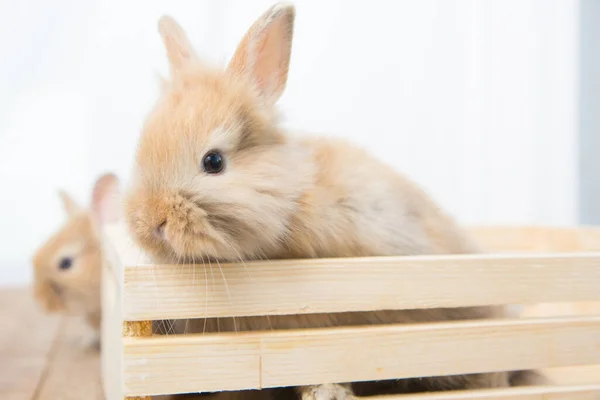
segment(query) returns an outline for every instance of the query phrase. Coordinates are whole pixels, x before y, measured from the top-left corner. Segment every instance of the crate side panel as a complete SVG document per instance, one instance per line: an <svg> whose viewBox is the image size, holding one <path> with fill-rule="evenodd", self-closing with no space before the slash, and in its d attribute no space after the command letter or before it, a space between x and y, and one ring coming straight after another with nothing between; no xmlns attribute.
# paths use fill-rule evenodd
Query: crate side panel
<svg viewBox="0 0 600 400"><path fill-rule="evenodd" d="M253 389L267 387L307 385L330 382L340 382L458 374L600 363L600 317L518 320L502 320L321 329L176 336L126 340L124 354L125 384L128 395L174 393L201 391Z"/></svg>
<svg viewBox="0 0 600 400"><path fill-rule="evenodd" d="M104 252L105 257L102 274L102 318L101 335L102 341L101 364L102 382L106 399L109 400L123 400L122 379L122 357L123 351L121 331L122 322L121 297L122 290L119 277L115 275L119 270L119 261L115 254L110 249L110 244L105 242L104 246L108 250Z"/></svg>
<svg viewBox="0 0 600 400"><path fill-rule="evenodd" d="M124 343L124 380L125 394L129 396L172 394L194 392L204 392L258 388L262 386L260 373L261 351L260 337L253 335L221 335L181 335L157 336L150 338L125 338Z"/></svg>
<svg viewBox="0 0 600 400"><path fill-rule="evenodd" d="M600 384L596 385L551 386L496 389L464 391L410 395L376 396L369 397L369 400L510 400L596 400L600 399Z"/></svg>
<svg viewBox="0 0 600 400"><path fill-rule="evenodd" d="M600 251L600 228L594 227L554 227L532 226L480 226L478 227L471 227L467 230L475 240L482 246L485 251L494 252L554 252L561 253L565 252Z"/></svg>
<svg viewBox="0 0 600 400"><path fill-rule="evenodd" d="M408 377L430 376L552 367L600 363L600 317L585 318L490 321L434 324L398 327L359 328L355 330L326 333L314 332L310 334L273 337L263 343L263 385L268 386L311 384L321 382L336 382L390 379ZM302 368L308 365L312 368Z"/></svg>
<svg viewBox="0 0 600 400"><path fill-rule="evenodd" d="M124 316L129 320L296 314L393 309L406 309L501 304L516 304L600 300L600 253L554 255L484 255L354 258L278 261L220 265L162 265L125 268L124 289Z"/></svg>

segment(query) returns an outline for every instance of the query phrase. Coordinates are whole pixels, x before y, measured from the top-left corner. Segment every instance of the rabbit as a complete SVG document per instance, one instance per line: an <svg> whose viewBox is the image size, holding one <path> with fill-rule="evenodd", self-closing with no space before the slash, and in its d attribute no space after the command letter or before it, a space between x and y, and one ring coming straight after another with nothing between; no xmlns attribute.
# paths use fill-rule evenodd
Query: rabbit
<svg viewBox="0 0 600 400"><path fill-rule="evenodd" d="M139 140L131 184L125 196L125 219L135 242L159 263L216 263L268 259L313 258L474 253L481 251L475 242L420 187L362 148L342 139L297 136L279 127L275 105L285 89L290 60L295 10L292 4L278 3L270 8L249 28L226 68L216 69L201 61L190 44L183 29L169 16L162 16L158 23L170 66L170 79L164 81L160 99L146 118ZM504 307L472 307L455 309L409 310L324 314L175 321L175 331L231 331L319 327L349 325L441 321L506 316ZM491 373L398 380L382 386L384 391L407 392L511 386L512 381L527 385L539 376L533 371ZM377 392L377 384L340 383L299 387L296 391L302 400L350 399L357 393Z"/></svg>
<svg viewBox="0 0 600 400"><path fill-rule="evenodd" d="M101 303L100 278L103 255L101 249L99 230L103 224L118 221L118 209L114 203L118 197L119 185L118 178L114 174L108 173L98 178L93 188L91 210L83 209L65 192L61 190L59 194L68 217L60 229L49 238L35 253L33 258L34 276L34 294L37 301L49 312L61 312L66 314L82 316L93 332L90 345L96 347L100 345L99 335L101 319Z"/></svg>

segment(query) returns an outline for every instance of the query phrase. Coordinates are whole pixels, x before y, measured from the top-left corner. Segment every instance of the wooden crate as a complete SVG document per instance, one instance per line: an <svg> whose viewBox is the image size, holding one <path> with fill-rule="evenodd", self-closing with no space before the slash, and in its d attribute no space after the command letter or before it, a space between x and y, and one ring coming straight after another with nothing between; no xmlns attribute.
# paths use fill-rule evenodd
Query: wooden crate
<svg viewBox="0 0 600 400"><path fill-rule="evenodd" d="M457 374L535 368L553 368L557 377L568 373L558 367L580 366L592 371L590 381L535 387L396 396L405 399L574 399L600 399L600 354L600 251L600 230L592 228L472 228L473 235L494 254L454 256L388 257L257 262L222 266L224 273L210 278L192 266L153 265L132 243L123 226L112 226L106 229L107 261L103 276L103 340L102 369L105 392L108 400L190 392L234 390L340 382ZM152 336L151 320L212 317L227 317L487 305L495 304L526 304L522 317L513 319L258 332ZM204 289L211 278L210 300Z"/></svg>

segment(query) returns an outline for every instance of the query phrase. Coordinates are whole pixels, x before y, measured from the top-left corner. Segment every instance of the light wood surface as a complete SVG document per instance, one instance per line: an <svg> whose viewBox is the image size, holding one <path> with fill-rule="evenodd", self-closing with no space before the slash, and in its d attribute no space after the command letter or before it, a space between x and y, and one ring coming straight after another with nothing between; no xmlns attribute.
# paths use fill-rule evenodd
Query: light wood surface
<svg viewBox="0 0 600 400"><path fill-rule="evenodd" d="M600 270L594 267L600 263L600 245L600 229L588 227L578 228L506 227L474 227L469 230L484 249L496 253L521 253L440 257L394 257L378 258L255 262L243 264L167 265L151 265L147 257L134 244L121 223L106 228L114 246L113 259L118 260L111 268L114 272L114 279L123 284L123 318L127 320L296 314L353 310L415 308L445 306L449 307L503 303L522 304L536 304L535 309L543 312L546 303L551 303L554 311L566 312L574 302L592 312L600 312ZM550 257L534 252L555 252L563 254ZM460 297L453 295L455 290L461 293Z"/></svg>
<svg viewBox="0 0 600 400"><path fill-rule="evenodd" d="M100 354L90 346L90 331L81 318L45 314L34 302L32 291L27 288L1 289L0 292L0 363L0 400L106 400L101 386L100 361ZM175 400L173 396L157 396L152 400ZM190 396L184 400L192 400L195 398Z"/></svg>
<svg viewBox="0 0 600 400"><path fill-rule="evenodd" d="M527 388L516 388L495 390L479 390L467 392L463 391L459 391L451 393L443 393L410 395L374 396L369 399L374 400L598 400L600 397L600 385L576 385L562 387L558 386Z"/></svg>
<svg viewBox="0 0 600 400"><path fill-rule="evenodd" d="M258 262L217 266L199 265L172 266L168 265L125 267L123 317L129 320L299 314L392 309L408 309L503 304L531 304L552 302L600 300L600 253L576 253L560 255L476 255L362 258Z"/></svg>
<svg viewBox="0 0 600 400"><path fill-rule="evenodd" d="M99 376L100 364L98 354L85 349L85 338L88 330L79 319L44 314L34 303L32 293L27 289L0 289L0 316L2 323L0 330L0 400L74 400L87 399L98 400L103 399ZM600 380L600 366L581 366L545 370L557 383L572 384L577 386L524 389L519 389L519 396L514 392L480 391L467 394L459 393L433 394L403 397L410 400L506 399L543 400L599 400L600 389L597 384ZM499 251L512 252L520 246L522 251L559 251L563 252L600 251L600 236L596 230L590 230L585 232L559 229L549 233L546 229L530 228L524 235L519 228L478 228L480 241L487 243L487 248ZM579 302L560 305L544 305L526 308L526 316L573 315L600 315L599 302ZM165 399L171 396L159 396L152 399ZM120 324L117 331L121 333Z"/></svg>
<svg viewBox="0 0 600 400"><path fill-rule="evenodd" d="M556 252L561 253L587 251L600 251L600 228L588 226L572 227L513 226L512 226L482 226L468 228L471 234L485 250L496 252Z"/></svg>
<svg viewBox="0 0 600 400"><path fill-rule="evenodd" d="M592 364L600 364L600 317L577 317L571 318L499 320L409 325L392 325L346 328L194 335L155 337L148 339L127 338L124 342L124 383L126 393L132 395L143 393L153 394L201 391L232 390L364 380L378 380L422 376L450 375L486 371L496 371Z"/></svg>
<svg viewBox="0 0 600 400"><path fill-rule="evenodd" d="M99 381L99 364L98 355L85 349L81 342L87 330L78 319L68 319L44 314L34 305L30 291L25 289L11 290L0 290L0 316L4 324L0 330L0 400L76 400L87 399L100 400L102 391ZM596 366L583 367L557 368L547 371L557 383L576 384L573 394L566 389L549 388L542 392L534 391L520 397L500 395L490 392L472 393L470 399L498 400L502 399L547 400L599 400L600 389L596 386L590 386L589 382L600 382L600 368ZM458 394L411 396L407 400L431 400L435 399L459 400ZM157 396L152 399L171 399L171 396ZM56 358L53 362L52 353Z"/></svg>
<svg viewBox="0 0 600 400"><path fill-rule="evenodd" d="M123 300L122 318L126 321L142 321L156 319L268 315L503 304L535 304L526 307L524 315L535 319L449 323L407 326L362 327L276 332L254 332L123 339L123 386L126 395L134 395L272 387L358 380L369 380L501 370L551 367L545 369L552 377L569 375L576 380L584 375L598 377L596 364L600 363L600 252L600 231L593 229L519 227L471 228L483 249L497 254L477 255L274 261L227 265L152 265L144 254L134 246L122 227L109 228L109 235L116 246L117 278ZM553 398L589 395L595 387L551 388L524 391L473 393L465 398L499 398L516 395L522 398ZM587 314L587 317L539 319L557 315Z"/></svg>
<svg viewBox="0 0 600 400"><path fill-rule="evenodd" d="M101 356L101 360L102 382L105 394L108 399L123 400L122 379L122 356L123 352L122 331L123 318L122 317L121 296L120 291L122 279L118 276L121 273L116 269L121 267L117 258L110 254L109 243L106 244L105 254L109 255L110 259L115 260L113 263L105 265L102 272L102 330L103 350Z"/></svg>
<svg viewBox="0 0 600 400"><path fill-rule="evenodd" d="M5 289L0 291L0 319L2 323L0 330L0 400L78 400L82 399L99 400L104 399L100 384L99 363L99 354L87 346L86 341L89 337L89 332L82 320L46 314L34 304L33 296L30 290L22 289Z"/></svg>

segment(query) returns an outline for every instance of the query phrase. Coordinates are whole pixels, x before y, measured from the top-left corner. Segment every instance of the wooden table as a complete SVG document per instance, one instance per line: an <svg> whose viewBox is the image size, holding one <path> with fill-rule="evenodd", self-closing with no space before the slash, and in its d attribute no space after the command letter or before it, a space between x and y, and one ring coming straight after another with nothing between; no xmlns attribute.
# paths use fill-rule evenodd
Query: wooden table
<svg viewBox="0 0 600 400"><path fill-rule="evenodd" d="M34 303L31 291L26 289L2 289L0 293L0 365L0 399L5 400L83 400L103 400L100 377L99 353L85 345L84 341L88 334L87 328L80 319L56 315L47 315Z"/></svg>
<svg viewBox="0 0 600 400"><path fill-rule="evenodd" d="M46 314L35 304L30 289L0 289L0 400L104 400L100 379L100 356L98 352L88 347L85 342L89 332L82 320L78 318ZM600 366L592 367L565 368L548 371L556 383L597 383L600 379ZM572 309L565 313L570 314L574 311L583 314L593 313L597 314L600 310L597 303L592 306L588 305L577 310ZM543 315L549 312L547 308L529 309L529 314ZM182 398L182 396L160 396L161 400L172 399L172 397ZM187 395L185 399L199 398L208 399L205 397Z"/></svg>

